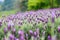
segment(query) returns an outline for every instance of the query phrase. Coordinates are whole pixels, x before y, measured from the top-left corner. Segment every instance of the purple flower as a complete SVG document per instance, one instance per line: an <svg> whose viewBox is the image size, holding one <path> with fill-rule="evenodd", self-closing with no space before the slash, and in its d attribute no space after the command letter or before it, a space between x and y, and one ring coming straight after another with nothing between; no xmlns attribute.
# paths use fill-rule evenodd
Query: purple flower
<svg viewBox="0 0 60 40"><path fill-rule="evenodd" d="M49 34L48 36L48 40L51 40L51 36Z"/></svg>
<svg viewBox="0 0 60 40"><path fill-rule="evenodd" d="M33 35L33 31L31 30L29 30L30 35Z"/></svg>
<svg viewBox="0 0 60 40"><path fill-rule="evenodd" d="M60 16L60 13L57 15Z"/></svg>
<svg viewBox="0 0 60 40"><path fill-rule="evenodd" d="M9 21L7 25L9 31L11 28L12 27L14 27L14 23L11 21Z"/></svg>
<svg viewBox="0 0 60 40"><path fill-rule="evenodd" d="M16 40L19 40L17 37Z"/></svg>
<svg viewBox="0 0 60 40"><path fill-rule="evenodd" d="M60 32L60 25L58 28L58 32Z"/></svg>
<svg viewBox="0 0 60 40"><path fill-rule="evenodd" d="M53 18L57 15L55 15L55 11L52 11L52 16Z"/></svg>
<svg viewBox="0 0 60 40"><path fill-rule="evenodd" d="M28 40L28 34L26 34L26 40Z"/></svg>
<svg viewBox="0 0 60 40"><path fill-rule="evenodd" d="M17 37L16 40L19 40Z"/></svg>
<svg viewBox="0 0 60 40"><path fill-rule="evenodd" d="M22 36L18 39L22 40L25 40L24 36Z"/></svg>
<svg viewBox="0 0 60 40"><path fill-rule="evenodd" d="M14 40L20 40L18 38L14 37Z"/></svg>
<svg viewBox="0 0 60 40"><path fill-rule="evenodd" d="M4 28L4 33L6 34L8 30L7 28Z"/></svg>
<svg viewBox="0 0 60 40"><path fill-rule="evenodd" d="M11 25L7 25L8 30L11 30Z"/></svg>
<svg viewBox="0 0 60 40"><path fill-rule="evenodd" d="M55 16L56 16L54 11L52 11L52 22L53 24L55 20Z"/></svg>
<svg viewBox="0 0 60 40"><path fill-rule="evenodd" d="M37 32L35 30L34 35L34 37L37 37Z"/></svg>
<svg viewBox="0 0 60 40"><path fill-rule="evenodd" d="M22 25L22 22L18 22L18 24Z"/></svg>
<svg viewBox="0 0 60 40"><path fill-rule="evenodd" d="M28 34L26 34L26 37L28 37Z"/></svg>
<svg viewBox="0 0 60 40"><path fill-rule="evenodd" d="M21 30L18 31L19 36L24 36L24 32Z"/></svg>
<svg viewBox="0 0 60 40"><path fill-rule="evenodd" d="M44 22L44 18L40 18L40 21Z"/></svg>
<svg viewBox="0 0 60 40"><path fill-rule="evenodd" d="M9 38L10 40L14 40L14 35L12 34L10 34Z"/></svg>
<svg viewBox="0 0 60 40"><path fill-rule="evenodd" d="M13 28L14 26L14 25L13 21L10 20L8 23L8 25L12 26Z"/></svg>
<svg viewBox="0 0 60 40"><path fill-rule="evenodd" d="M54 23L55 22L55 18L52 17L52 23Z"/></svg>

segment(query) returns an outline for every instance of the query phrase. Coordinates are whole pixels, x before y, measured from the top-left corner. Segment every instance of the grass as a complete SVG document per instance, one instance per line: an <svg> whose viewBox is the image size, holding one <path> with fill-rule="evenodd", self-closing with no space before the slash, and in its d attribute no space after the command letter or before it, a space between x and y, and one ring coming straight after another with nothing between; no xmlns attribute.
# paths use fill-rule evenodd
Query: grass
<svg viewBox="0 0 60 40"><path fill-rule="evenodd" d="M1 11L0 14L0 19L3 15L7 16L13 14L14 14L18 11L16 10L12 10L8 11Z"/></svg>

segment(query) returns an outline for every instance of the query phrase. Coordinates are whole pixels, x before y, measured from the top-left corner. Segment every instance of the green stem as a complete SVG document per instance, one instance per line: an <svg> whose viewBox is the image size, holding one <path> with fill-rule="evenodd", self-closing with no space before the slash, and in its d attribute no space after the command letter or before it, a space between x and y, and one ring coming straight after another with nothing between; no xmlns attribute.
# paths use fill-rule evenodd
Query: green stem
<svg viewBox="0 0 60 40"><path fill-rule="evenodd" d="M42 35L41 40L45 40L45 37L43 36Z"/></svg>
<svg viewBox="0 0 60 40"><path fill-rule="evenodd" d="M34 40L34 37L32 35L31 40Z"/></svg>
<svg viewBox="0 0 60 40"><path fill-rule="evenodd" d="M53 25L51 29L51 34L53 37L54 33L54 24L51 25Z"/></svg>

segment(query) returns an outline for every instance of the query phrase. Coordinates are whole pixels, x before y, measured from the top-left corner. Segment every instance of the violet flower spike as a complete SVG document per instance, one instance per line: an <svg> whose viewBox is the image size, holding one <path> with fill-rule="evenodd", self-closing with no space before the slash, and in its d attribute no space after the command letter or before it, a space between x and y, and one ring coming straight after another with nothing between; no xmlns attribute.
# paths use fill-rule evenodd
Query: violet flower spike
<svg viewBox="0 0 60 40"><path fill-rule="evenodd" d="M10 40L14 40L14 35L12 34L10 34L9 38Z"/></svg>
<svg viewBox="0 0 60 40"><path fill-rule="evenodd" d="M58 32L60 32L60 26L58 26Z"/></svg>
<svg viewBox="0 0 60 40"><path fill-rule="evenodd" d="M30 35L33 35L33 31L31 30L29 30Z"/></svg>
<svg viewBox="0 0 60 40"><path fill-rule="evenodd" d="M48 40L51 40L51 36L49 34L48 36Z"/></svg>
<svg viewBox="0 0 60 40"><path fill-rule="evenodd" d="M8 30L7 28L4 28L4 32L5 34L9 31Z"/></svg>

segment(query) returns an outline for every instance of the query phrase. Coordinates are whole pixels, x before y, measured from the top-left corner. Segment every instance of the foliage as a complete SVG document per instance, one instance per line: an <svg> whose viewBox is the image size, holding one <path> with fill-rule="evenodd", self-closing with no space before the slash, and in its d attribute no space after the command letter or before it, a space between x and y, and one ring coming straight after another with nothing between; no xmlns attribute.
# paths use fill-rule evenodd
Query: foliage
<svg viewBox="0 0 60 40"><path fill-rule="evenodd" d="M50 1L46 0L28 0L28 10L34 10L41 9L50 8L54 7L52 8L57 7L57 2L56 1L58 0L48 0Z"/></svg>
<svg viewBox="0 0 60 40"><path fill-rule="evenodd" d="M3 11L8 10L9 10L13 9L13 5L14 1L10 0L4 0L3 4L2 5L2 10L5 10Z"/></svg>

